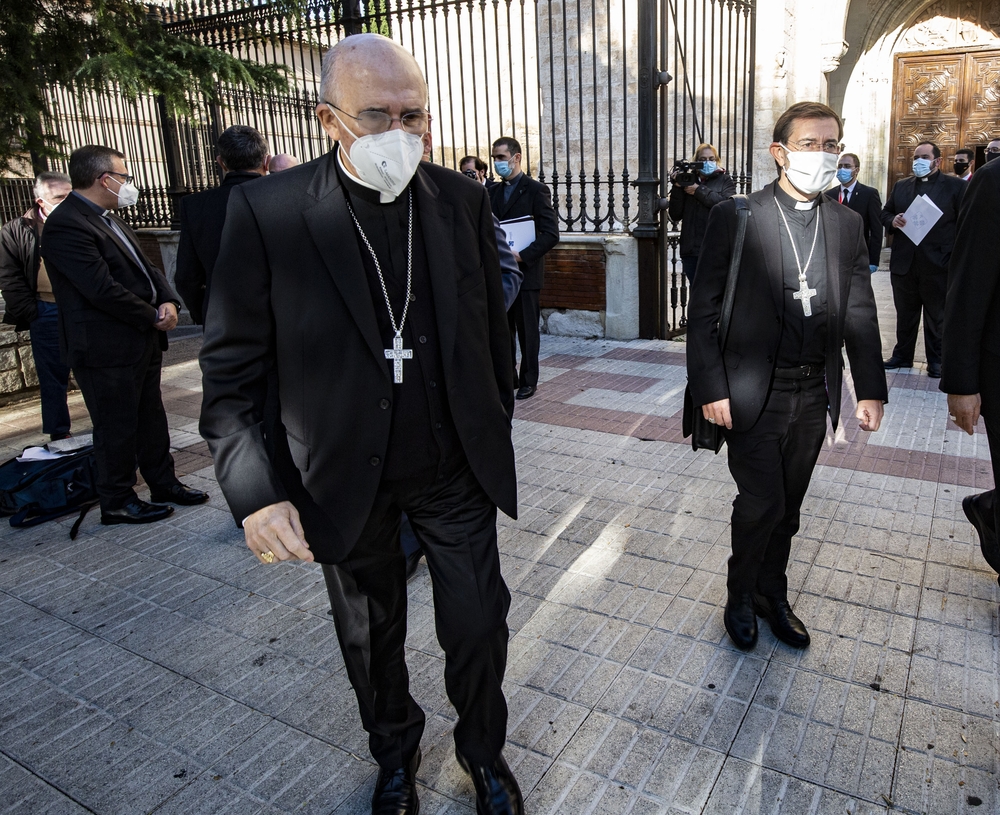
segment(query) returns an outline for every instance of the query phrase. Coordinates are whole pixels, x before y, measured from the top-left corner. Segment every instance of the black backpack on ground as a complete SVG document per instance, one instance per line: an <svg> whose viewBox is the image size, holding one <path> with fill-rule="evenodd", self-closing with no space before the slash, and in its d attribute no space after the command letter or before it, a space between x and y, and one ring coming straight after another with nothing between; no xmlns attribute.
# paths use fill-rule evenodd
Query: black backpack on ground
<svg viewBox="0 0 1000 815"><path fill-rule="evenodd" d="M95 457L92 444L79 449L55 459L28 461L10 460L0 466L0 516L10 516L10 526L15 527L32 526L76 512L81 513L69 535L74 540L85 514L97 503L97 478Z"/></svg>

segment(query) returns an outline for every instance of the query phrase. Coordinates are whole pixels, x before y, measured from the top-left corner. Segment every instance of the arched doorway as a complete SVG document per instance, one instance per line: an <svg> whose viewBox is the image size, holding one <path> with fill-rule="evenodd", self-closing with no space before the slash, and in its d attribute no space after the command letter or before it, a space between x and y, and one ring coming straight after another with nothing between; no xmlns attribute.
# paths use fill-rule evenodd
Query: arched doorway
<svg viewBox="0 0 1000 815"><path fill-rule="evenodd" d="M908 174L913 147L924 138L936 142L949 157L959 145L976 147L990 128L985 123L1000 127L1000 63L992 60L1000 50L1000 4L992 0L904 0L882 4L853 0L846 19L845 37L852 45L837 71L829 75L831 102L839 105L845 120L845 145L862 157L862 180L885 192L895 180Z"/></svg>

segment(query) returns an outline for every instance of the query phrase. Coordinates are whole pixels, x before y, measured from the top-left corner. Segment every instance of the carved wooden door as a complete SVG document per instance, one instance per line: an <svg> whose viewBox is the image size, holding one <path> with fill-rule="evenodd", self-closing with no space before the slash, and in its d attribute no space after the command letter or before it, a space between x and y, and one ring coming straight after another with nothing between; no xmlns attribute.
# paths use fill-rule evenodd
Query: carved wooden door
<svg viewBox="0 0 1000 815"><path fill-rule="evenodd" d="M917 144L923 141L931 141L937 144L946 160L942 170L948 170L954 151L960 147L985 147L1000 127L1000 51L990 51L922 53L895 56L894 97L895 102L892 119L887 192L900 179L912 174L912 153Z"/></svg>

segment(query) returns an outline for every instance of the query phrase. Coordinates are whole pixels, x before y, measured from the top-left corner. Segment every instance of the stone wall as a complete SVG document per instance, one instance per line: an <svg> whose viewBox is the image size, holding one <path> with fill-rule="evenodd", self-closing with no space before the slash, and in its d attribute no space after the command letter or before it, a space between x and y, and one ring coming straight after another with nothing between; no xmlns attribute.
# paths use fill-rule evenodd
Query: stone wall
<svg viewBox="0 0 1000 815"><path fill-rule="evenodd" d="M29 332L17 332L12 325L0 324L0 404L9 401L14 397L31 395L38 390L38 380L30 346Z"/></svg>

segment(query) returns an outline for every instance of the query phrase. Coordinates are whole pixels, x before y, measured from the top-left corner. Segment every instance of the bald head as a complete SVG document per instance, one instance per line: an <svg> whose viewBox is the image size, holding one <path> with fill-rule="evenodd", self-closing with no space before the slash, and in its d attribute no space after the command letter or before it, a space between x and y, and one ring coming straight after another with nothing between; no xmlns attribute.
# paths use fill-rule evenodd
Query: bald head
<svg viewBox="0 0 1000 815"><path fill-rule="evenodd" d="M274 173L289 169L300 164L300 161L293 155L285 153L281 153L272 157L268 165L269 172Z"/></svg>
<svg viewBox="0 0 1000 815"><path fill-rule="evenodd" d="M389 82L418 91L422 96L421 106L426 106L426 84L421 70L412 54L392 40L378 34L367 33L354 35L341 40L325 53L322 64L321 94L324 101L343 107L344 95L346 91L359 85Z"/></svg>

